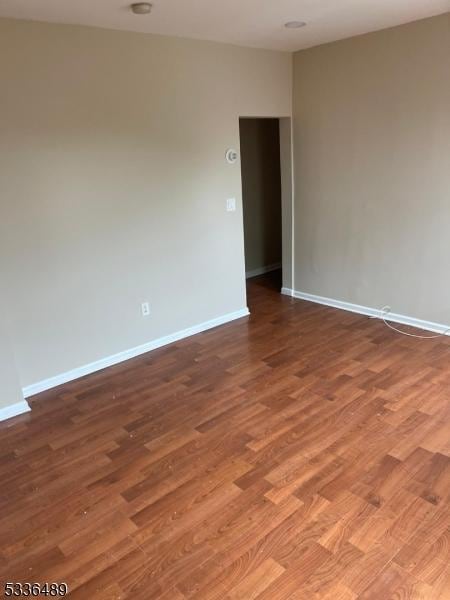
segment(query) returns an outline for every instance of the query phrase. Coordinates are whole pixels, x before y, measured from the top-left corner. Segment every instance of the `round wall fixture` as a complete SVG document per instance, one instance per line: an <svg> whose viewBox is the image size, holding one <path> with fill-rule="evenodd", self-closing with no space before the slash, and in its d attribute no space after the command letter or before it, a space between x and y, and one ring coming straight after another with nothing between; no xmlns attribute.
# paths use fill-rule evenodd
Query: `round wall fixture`
<svg viewBox="0 0 450 600"><path fill-rule="evenodd" d="M236 163L238 156L237 151L233 149L228 149L225 156L226 156L226 159L229 164L233 164Z"/></svg>
<svg viewBox="0 0 450 600"><path fill-rule="evenodd" d="M151 12L152 8L152 4L145 2L138 2L140 3L135 3L131 4L131 9L134 14L139 15L149 14Z"/></svg>

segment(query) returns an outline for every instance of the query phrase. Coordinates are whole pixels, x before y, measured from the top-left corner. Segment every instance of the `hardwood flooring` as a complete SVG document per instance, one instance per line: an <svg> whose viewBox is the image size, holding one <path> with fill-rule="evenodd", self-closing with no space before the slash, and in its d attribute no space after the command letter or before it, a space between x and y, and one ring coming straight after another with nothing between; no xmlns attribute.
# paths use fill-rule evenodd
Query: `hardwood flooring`
<svg viewBox="0 0 450 600"><path fill-rule="evenodd" d="M71 598L94 600L130 599L189 600L357 600L450 599L450 339L418 340L396 335L377 320L281 296L268 276L249 282L251 316L175 344L32 398L32 413L0 424L0 567L2 588L5 581L68 582Z"/></svg>

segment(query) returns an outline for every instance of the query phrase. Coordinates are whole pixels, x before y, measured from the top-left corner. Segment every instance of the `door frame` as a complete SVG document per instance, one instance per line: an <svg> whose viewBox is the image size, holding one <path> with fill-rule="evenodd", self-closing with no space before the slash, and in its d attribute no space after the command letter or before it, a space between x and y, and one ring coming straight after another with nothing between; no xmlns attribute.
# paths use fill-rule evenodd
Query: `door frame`
<svg viewBox="0 0 450 600"><path fill-rule="evenodd" d="M238 119L277 119L279 123L281 184L281 209L282 231L282 288L281 293L294 288L294 186L293 127L292 118L284 116L267 116L241 115ZM241 196L243 199L242 172L242 165L240 165L241 171ZM243 255L244 264L242 270L245 279L245 255Z"/></svg>

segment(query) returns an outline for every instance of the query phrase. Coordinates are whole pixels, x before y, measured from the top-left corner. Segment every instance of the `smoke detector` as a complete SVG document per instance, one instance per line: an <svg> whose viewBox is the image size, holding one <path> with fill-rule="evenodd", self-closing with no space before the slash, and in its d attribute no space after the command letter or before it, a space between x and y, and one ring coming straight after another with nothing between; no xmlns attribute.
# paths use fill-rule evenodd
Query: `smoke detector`
<svg viewBox="0 0 450 600"><path fill-rule="evenodd" d="M130 7L133 13L137 15L141 15L148 14L151 12L152 8L152 4L145 2L140 2L138 3L132 3Z"/></svg>

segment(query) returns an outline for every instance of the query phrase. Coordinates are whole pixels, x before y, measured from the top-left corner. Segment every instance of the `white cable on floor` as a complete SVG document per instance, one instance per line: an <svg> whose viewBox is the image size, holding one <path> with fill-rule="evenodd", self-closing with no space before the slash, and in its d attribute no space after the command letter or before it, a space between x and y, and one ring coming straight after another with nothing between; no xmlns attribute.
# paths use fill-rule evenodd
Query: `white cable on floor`
<svg viewBox="0 0 450 600"><path fill-rule="evenodd" d="M380 318L384 323L387 327L396 332L406 336L421 339L433 339L448 335L450 331L450 327L443 332L435 335L426 336L413 334L403 331L395 327L388 322L387 323L386 316L391 312L391 308L388 306L386 306L381 309L383 314L379 317L373 317L376 318Z"/></svg>

